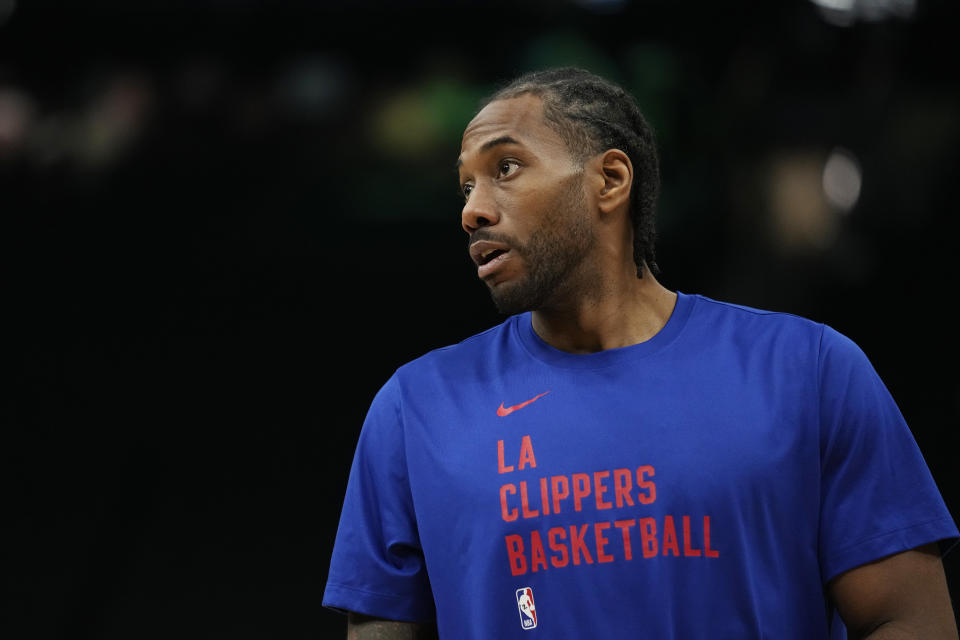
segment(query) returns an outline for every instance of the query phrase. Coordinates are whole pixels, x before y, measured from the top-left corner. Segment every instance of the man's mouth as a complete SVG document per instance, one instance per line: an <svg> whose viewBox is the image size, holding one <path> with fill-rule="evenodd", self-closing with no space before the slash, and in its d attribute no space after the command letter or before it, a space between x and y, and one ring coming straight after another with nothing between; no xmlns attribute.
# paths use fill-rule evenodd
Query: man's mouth
<svg viewBox="0 0 960 640"><path fill-rule="evenodd" d="M484 265L490 262L499 256L505 254L507 250L500 249L496 249L491 251L483 253L480 257L479 265Z"/></svg>
<svg viewBox="0 0 960 640"><path fill-rule="evenodd" d="M469 249L469 253L474 262L479 266L486 264L503 254L509 252L510 247L503 243L489 240L477 240L470 245Z"/></svg>
<svg viewBox="0 0 960 640"><path fill-rule="evenodd" d="M478 267L478 278L485 279L492 275L501 268L501 266L509 260L511 253L509 250L498 250L490 254Z"/></svg>
<svg viewBox="0 0 960 640"><path fill-rule="evenodd" d="M470 245L470 255L473 260L478 266L478 276L482 279L492 274L502 264L507 260L511 251L509 246L499 242L484 240L479 240Z"/></svg>

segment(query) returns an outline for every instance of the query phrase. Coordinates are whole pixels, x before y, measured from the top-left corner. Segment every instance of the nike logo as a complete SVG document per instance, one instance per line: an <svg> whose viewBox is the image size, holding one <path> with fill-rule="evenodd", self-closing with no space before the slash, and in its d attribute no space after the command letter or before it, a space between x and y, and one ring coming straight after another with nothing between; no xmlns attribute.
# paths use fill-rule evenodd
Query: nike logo
<svg viewBox="0 0 960 640"><path fill-rule="evenodd" d="M548 390L520 404L505 408L502 402L497 411L497 416L504 417L515 411L523 408L549 393L549 390Z"/></svg>

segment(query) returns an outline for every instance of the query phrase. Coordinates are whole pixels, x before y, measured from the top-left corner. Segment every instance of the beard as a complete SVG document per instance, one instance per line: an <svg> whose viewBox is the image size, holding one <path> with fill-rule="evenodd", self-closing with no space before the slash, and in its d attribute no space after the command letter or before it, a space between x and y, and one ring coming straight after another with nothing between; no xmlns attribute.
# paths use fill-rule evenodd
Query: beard
<svg viewBox="0 0 960 640"><path fill-rule="evenodd" d="M588 219L579 173L560 191L554 201L548 204L542 216L542 225L525 243L520 244L509 238L503 238L523 259L527 271L520 279L489 287L492 299L499 312L508 315L541 309L558 304L576 290L582 279L576 277L576 272L596 240Z"/></svg>

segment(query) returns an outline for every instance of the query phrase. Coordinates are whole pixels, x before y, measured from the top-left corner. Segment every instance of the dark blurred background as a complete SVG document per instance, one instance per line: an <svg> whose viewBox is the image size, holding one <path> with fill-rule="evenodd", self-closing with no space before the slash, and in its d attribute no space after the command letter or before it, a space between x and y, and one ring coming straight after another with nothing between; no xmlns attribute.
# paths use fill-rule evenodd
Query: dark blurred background
<svg viewBox="0 0 960 640"><path fill-rule="evenodd" d="M6 342L13 381L3 401L4 502L3 621L25 638L342 638L344 618L319 606L349 465L368 402L397 366L433 348L461 340L500 321L467 258L455 171L461 133L481 97L520 71L560 64L583 66L621 83L636 95L658 133L662 156L663 194L659 211L661 281L669 288L803 315L836 327L862 345L898 401L955 518L960 517L958 324L950 302L958 287L956 181L960 143L960 95L953 55L960 12L956 1L890 0L476 2L333 2L226 0L159 2L39 2L0 0L0 209ZM960 603L960 551L944 560L955 601Z"/></svg>

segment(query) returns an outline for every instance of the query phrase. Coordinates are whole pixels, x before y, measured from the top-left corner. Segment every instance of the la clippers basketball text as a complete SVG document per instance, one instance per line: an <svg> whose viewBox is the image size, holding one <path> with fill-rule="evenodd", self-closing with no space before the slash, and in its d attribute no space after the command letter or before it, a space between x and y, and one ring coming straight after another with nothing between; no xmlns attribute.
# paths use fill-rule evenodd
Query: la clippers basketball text
<svg viewBox="0 0 960 640"><path fill-rule="evenodd" d="M523 435L519 443L519 453L507 464L507 448L503 439L497 442L498 474L518 474L514 477L505 477L499 489L500 515L505 522L529 521L530 529L526 533L505 535L510 573L515 576L551 569L560 570L573 566L653 558L658 556L718 558L719 552L711 537L711 522L709 514L676 514L659 517L644 516L643 509L657 500L656 470L653 466L642 464L635 467L572 472L564 475L537 476L533 473L518 473L535 470L537 465L531 436ZM610 518L560 526L549 526L551 517L562 513L581 512L585 505L592 505L599 511L610 511Z"/></svg>

